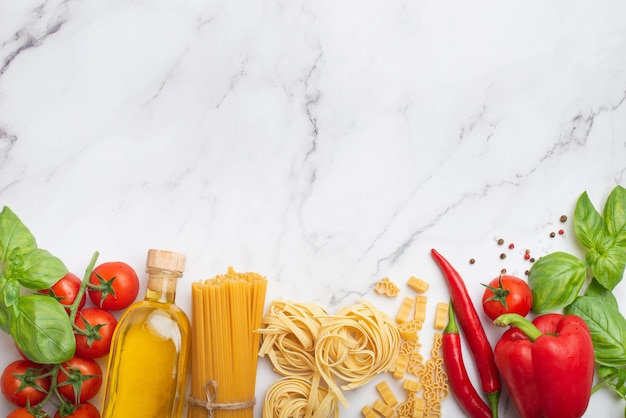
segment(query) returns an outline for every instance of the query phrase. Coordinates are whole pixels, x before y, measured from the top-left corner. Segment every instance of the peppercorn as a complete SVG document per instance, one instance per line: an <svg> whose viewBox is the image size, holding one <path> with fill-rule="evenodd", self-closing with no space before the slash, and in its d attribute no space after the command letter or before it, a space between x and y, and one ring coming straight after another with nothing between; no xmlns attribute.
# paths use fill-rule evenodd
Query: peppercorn
<svg viewBox="0 0 626 418"><path fill-rule="evenodd" d="M499 238L497 242L498 244L499 245L503 245L504 243L504 241L501 237L500 240Z"/></svg>
<svg viewBox="0 0 626 418"><path fill-rule="evenodd" d="M510 249L514 249L515 245L512 243L510 243L508 248Z"/></svg>
<svg viewBox="0 0 626 418"><path fill-rule="evenodd" d="M505 253L501 253L500 256L501 259L505 259L506 258L506 254Z"/></svg>
<svg viewBox="0 0 626 418"><path fill-rule="evenodd" d="M556 236L555 232L551 232L550 235L551 239L552 238Z"/></svg>
<svg viewBox="0 0 626 418"><path fill-rule="evenodd" d="M560 220L563 223L567 221L567 216L565 215L561 215Z"/></svg>
<svg viewBox="0 0 626 418"><path fill-rule="evenodd" d="M501 273L502 275L506 274L507 271L504 267L502 270L501 268Z"/></svg>
<svg viewBox="0 0 626 418"><path fill-rule="evenodd" d="M558 231L559 235L563 235L565 231L562 229L561 229Z"/></svg>
<svg viewBox="0 0 626 418"><path fill-rule="evenodd" d="M476 261L474 258L470 258L469 263L471 264L475 264L475 260Z"/></svg>

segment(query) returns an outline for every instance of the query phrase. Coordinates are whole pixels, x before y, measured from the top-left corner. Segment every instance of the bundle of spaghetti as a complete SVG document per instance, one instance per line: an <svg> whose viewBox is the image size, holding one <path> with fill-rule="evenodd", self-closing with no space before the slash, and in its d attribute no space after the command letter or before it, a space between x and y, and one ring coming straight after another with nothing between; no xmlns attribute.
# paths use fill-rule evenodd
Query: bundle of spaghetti
<svg viewBox="0 0 626 418"><path fill-rule="evenodd" d="M360 301L360 303L340 309L337 314L324 319L321 331L318 337L315 353L315 364L329 390L336 395L345 407L349 405L342 391L357 388L367 383L380 373L388 371L395 364L398 354L401 338L395 321L366 301ZM341 387L336 379L344 383Z"/></svg>
<svg viewBox="0 0 626 418"><path fill-rule="evenodd" d="M267 356L272 364L275 371L284 376L311 376L315 368L315 350L317 338L322 326L320 320L329 314L321 307L312 303L297 303L278 300L272 302L268 309L266 314L262 321L262 328L256 331L261 335L262 344L258 355L262 357Z"/></svg>
<svg viewBox="0 0 626 418"><path fill-rule="evenodd" d="M260 337L255 331L261 326L267 285L267 279L255 273L237 273L230 266L226 274L202 281L192 283L192 366L191 387L188 418L225 417L253 417L254 398Z"/></svg>
<svg viewBox="0 0 626 418"><path fill-rule="evenodd" d="M262 412L263 418L338 418L339 414L337 406L337 399L334 395L330 394L326 388L320 385L320 377L319 373L314 373L310 379L298 376L290 377L284 377L278 380L271 385L266 394Z"/></svg>

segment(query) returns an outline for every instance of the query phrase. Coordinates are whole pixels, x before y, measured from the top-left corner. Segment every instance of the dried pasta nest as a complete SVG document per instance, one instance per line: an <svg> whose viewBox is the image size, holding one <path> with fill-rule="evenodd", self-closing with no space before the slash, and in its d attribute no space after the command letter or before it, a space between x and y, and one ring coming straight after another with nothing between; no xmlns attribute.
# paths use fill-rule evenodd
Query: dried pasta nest
<svg viewBox="0 0 626 418"><path fill-rule="evenodd" d="M266 394L263 409L263 417L282 418L303 418L307 417L316 418L339 418L339 412L337 406L337 398L324 387L319 385L320 376L317 374L311 379L298 376L288 377L284 377L278 380L271 385Z"/></svg>
<svg viewBox="0 0 626 418"><path fill-rule="evenodd" d="M288 378L321 378L320 382L328 388L328 392L342 402L343 406L349 406L342 391L357 388L372 380L375 376L392 368L396 361L401 339L397 324L387 315L365 301L341 309L334 315L329 314L322 308L314 304L302 304L279 301L274 301L263 321L263 327L258 331L261 335L262 342L259 356L268 356L276 372Z"/></svg>

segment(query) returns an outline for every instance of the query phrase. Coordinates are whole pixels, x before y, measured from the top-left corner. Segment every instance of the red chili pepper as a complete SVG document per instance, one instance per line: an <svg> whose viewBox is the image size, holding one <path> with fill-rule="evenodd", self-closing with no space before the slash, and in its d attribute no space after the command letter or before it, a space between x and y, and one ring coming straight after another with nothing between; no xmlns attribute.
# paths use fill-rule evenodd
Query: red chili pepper
<svg viewBox="0 0 626 418"><path fill-rule="evenodd" d="M463 359L461 343L459 332L456 322L454 312L453 303L450 303L448 313L449 321L443 333L442 342L442 355L444 364L448 378L449 386L458 403L469 418L491 418L492 414L490 408L484 401L478 393L472 383L468 375Z"/></svg>
<svg viewBox="0 0 626 418"><path fill-rule="evenodd" d="M592 340L588 326L580 317L573 315L547 314L538 317L532 322L516 314L503 314L493 322L498 326L514 325L504 333L495 348L495 360L517 408L522 418L580 418L586 411L591 394L594 374L594 354Z"/></svg>
<svg viewBox="0 0 626 418"><path fill-rule="evenodd" d="M431 254L441 269L447 281L450 290L451 298L456 310L456 317L465 337L477 367L482 387L489 401L493 418L498 417L498 405L501 386L499 374L495 364L493 351L464 282L461 276L442 255L432 248Z"/></svg>

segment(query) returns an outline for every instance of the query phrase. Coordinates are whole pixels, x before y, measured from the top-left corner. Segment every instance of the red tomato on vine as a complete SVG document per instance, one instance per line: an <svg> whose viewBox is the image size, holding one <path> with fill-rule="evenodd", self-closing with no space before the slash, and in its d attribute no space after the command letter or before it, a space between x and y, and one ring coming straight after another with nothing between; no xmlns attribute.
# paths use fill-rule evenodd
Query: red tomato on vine
<svg viewBox="0 0 626 418"><path fill-rule="evenodd" d="M106 262L94 268L89 278L88 293L91 300L96 306L108 310L115 311L124 309L134 302L138 294L139 288L139 279L134 269L126 263L117 261L115 262Z"/></svg>
<svg viewBox="0 0 626 418"><path fill-rule="evenodd" d="M68 418L100 418L100 414L97 408L92 404L88 402L73 406L70 411L63 411L63 415L60 410L57 410L53 418L59 418L63 417Z"/></svg>
<svg viewBox="0 0 626 418"><path fill-rule="evenodd" d="M517 277L510 275L502 275L495 278L487 285L482 298L482 303L484 312L490 319L494 320L503 313L516 313L524 317L529 313L532 306L532 292L527 282Z"/></svg>
<svg viewBox="0 0 626 418"><path fill-rule="evenodd" d="M44 400L51 385L51 381L49 376L45 376L48 370L44 365L38 364L26 359L20 359L12 362L6 366L0 378L1 391L5 398L13 405L24 407L28 405L34 406L40 403Z"/></svg>
<svg viewBox="0 0 626 418"><path fill-rule="evenodd" d="M77 312L75 324L79 330L75 331L76 343L76 354L83 357L92 358L98 358L106 356L109 353L112 340L113 333L117 325L117 320L114 315L107 311L100 308L86 308Z"/></svg>
<svg viewBox="0 0 626 418"><path fill-rule="evenodd" d="M93 398L99 391L102 385L102 380L103 374L100 365L93 359L75 356L61 365L61 369L58 371L56 383L59 394L68 401L76 404L83 403Z"/></svg>
<svg viewBox="0 0 626 418"><path fill-rule="evenodd" d="M81 279L73 273L69 272L48 289L40 290L38 292L42 294L48 294L55 298L69 311L69 307L73 304L79 292L81 284ZM84 294L79 304L78 309L81 309L84 305L86 301L86 295Z"/></svg>

